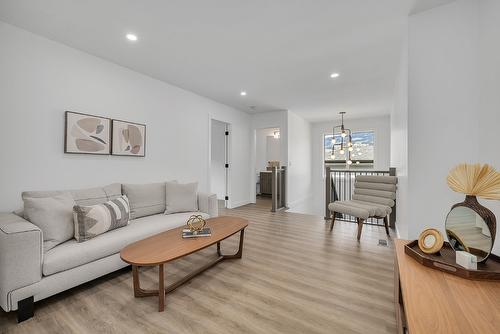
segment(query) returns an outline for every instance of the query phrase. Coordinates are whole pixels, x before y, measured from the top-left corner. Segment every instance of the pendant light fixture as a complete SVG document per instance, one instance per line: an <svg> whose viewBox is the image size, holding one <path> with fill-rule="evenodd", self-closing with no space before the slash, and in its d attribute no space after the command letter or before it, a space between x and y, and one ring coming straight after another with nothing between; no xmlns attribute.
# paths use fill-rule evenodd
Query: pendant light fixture
<svg viewBox="0 0 500 334"><path fill-rule="evenodd" d="M344 157L347 165L351 165L353 163L351 157L351 152L353 152L352 133L350 129L345 128L344 123L344 116L347 112L338 112L341 116L341 125L334 126L332 131L333 135L332 141L331 156L331 160L335 160L335 147L340 145L339 154ZM340 143L336 143L335 136L340 134L340 139L341 139Z"/></svg>

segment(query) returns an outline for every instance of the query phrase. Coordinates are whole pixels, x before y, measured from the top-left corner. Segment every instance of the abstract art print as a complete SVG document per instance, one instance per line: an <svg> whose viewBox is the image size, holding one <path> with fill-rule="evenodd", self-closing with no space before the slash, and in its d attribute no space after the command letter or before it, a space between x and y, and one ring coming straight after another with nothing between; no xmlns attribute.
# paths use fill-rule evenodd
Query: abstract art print
<svg viewBox="0 0 500 334"><path fill-rule="evenodd" d="M130 156L145 157L146 132L146 127L144 124L140 124L118 120L112 119L112 155Z"/></svg>
<svg viewBox="0 0 500 334"><path fill-rule="evenodd" d="M67 153L90 154L109 155L111 150L111 119L97 116L91 115L68 111L65 112L65 147L64 152Z"/></svg>

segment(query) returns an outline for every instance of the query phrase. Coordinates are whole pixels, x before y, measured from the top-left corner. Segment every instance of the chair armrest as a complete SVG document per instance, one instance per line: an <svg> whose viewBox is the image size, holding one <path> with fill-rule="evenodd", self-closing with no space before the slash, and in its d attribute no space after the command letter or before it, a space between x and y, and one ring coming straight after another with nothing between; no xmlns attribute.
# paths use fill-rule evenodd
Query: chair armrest
<svg viewBox="0 0 500 334"><path fill-rule="evenodd" d="M40 281L42 276L43 244L43 239L41 230L36 226L24 219L12 213L0 213L0 306L6 311L11 311L11 306L9 300L9 294L14 290Z"/></svg>
<svg viewBox="0 0 500 334"><path fill-rule="evenodd" d="M206 213L211 217L217 217L218 215L218 202L216 194L199 192L198 195L198 205L199 211Z"/></svg>

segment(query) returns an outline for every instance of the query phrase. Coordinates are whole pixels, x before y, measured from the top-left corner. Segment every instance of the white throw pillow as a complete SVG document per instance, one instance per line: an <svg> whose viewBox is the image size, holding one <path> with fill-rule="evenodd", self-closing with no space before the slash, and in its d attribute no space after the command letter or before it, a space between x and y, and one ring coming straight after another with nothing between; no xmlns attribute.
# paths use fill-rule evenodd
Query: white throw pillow
<svg viewBox="0 0 500 334"><path fill-rule="evenodd" d="M166 207L165 214L169 214L181 212L189 212L198 211L197 194L198 182L192 183L184 184L173 182L166 182Z"/></svg>
<svg viewBox="0 0 500 334"><path fill-rule="evenodd" d="M33 197L24 197L24 213L26 217L30 222L39 227L42 231L44 242L44 250L45 252L61 243L73 238L74 234L73 213L74 199L70 193L64 193L53 196L37 198Z"/></svg>

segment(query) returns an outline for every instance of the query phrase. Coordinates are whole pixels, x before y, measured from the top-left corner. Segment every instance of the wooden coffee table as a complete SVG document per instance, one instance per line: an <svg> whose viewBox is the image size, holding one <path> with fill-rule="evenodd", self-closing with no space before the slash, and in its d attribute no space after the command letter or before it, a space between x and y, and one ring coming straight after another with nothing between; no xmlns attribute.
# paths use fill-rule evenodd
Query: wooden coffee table
<svg viewBox="0 0 500 334"><path fill-rule="evenodd" d="M133 275L134 297L159 296L159 312L164 311L165 294L170 292L202 272L223 260L241 258L243 249L244 230L248 225L248 221L242 218L221 216L221 217L207 219L207 227L210 227L212 236L208 237L188 238L182 238L182 231L186 226L181 227L164 232L131 244L125 247L120 253L121 259L127 263L132 264ZM217 250L218 258L210 262L176 282L166 287L164 285L164 264L208 247L217 243ZM138 267L149 267L152 266L159 266L159 286L158 290L145 290L140 288L139 272ZM237 233L240 232L239 249L234 255L225 255L221 254L220 245L221 241Z"/></svg>

